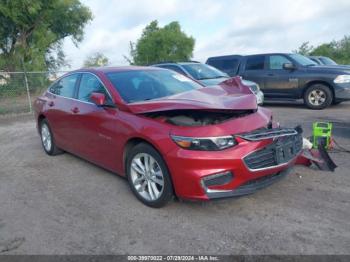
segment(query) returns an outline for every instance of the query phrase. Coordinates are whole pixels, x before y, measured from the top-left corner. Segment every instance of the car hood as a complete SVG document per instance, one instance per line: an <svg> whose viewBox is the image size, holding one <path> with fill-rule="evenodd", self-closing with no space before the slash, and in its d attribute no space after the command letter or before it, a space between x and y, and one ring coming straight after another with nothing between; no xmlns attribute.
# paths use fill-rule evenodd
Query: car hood
<svg viewBox="0 0 350 262"><path fill-rule="evenodd" d="M137 102L128 104L127 107L133 113L137 114L173 110L189 110L193 109L204 110L253 110L257 108L256 97L249 88L241 84L241 80L238 76L234 78L231 78L223 82L216 86L206 87L174 95L148 101Z"/></svg>
<svg viewBox="0 0 350 262"><path fill-rule="evenodd" d="M348 74L350 74L350 67L344 66L334 65L336 66L327 66L323 65L325 66L311 66L307 67L307 71L312 72L330 73Z"/></svg>

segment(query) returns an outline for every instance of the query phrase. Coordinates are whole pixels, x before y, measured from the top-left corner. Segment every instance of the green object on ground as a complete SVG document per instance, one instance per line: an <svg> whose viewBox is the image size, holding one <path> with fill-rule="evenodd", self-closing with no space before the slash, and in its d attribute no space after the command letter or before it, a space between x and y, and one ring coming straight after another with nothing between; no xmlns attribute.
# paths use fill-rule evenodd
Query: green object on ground
<svg viewBox="0 0 350 262"><path fill-rule="evenodd" d="M314 123L313 124L313 148L318 148L319 142L320 144L322 140L323 141L326 149L329 149L331 141L332 123L322 122L316 122Z"/></svg>

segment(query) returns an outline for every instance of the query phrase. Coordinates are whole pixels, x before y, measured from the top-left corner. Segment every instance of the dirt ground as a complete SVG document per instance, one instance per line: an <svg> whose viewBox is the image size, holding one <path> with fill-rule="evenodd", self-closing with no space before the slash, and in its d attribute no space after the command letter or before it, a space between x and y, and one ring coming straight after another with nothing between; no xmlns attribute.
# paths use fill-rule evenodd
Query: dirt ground
<svg viewBox="0 0 350 262"><path fill-rule="evenodd" d="M252 195L209 202L193 202L173 201L163 209L152 209L141 204L132 194L125 180L70 154L65 154L54 157L47 156L42 149L32 116L28 115L17 117L0 117L0 254L261 254L350 254L350 155L345 153L333 153L332 157L339 166L334 173L328 172L321 172L314 168L295 167L292 173L279 182ZM299 104L284 105L280 104L267 105L274 113L276 120L286 127L301 124L305 131L305 136L310 136L312 121L323 120L333 122L335 139L345 147L350 148L350 102L321 111L308 110Z"/></svg>

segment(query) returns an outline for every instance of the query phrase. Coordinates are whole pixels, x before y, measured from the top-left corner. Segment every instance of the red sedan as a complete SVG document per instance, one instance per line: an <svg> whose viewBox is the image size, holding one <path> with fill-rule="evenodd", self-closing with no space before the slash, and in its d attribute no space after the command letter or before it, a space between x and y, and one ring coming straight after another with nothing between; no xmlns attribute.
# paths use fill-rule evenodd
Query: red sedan
<svg viewBox="0 0 350 262"><path fill-rule="evenodd" d="M301 130L292 128L281 128L272 121L272 116L269 110L257 106L255 95L237 78L229 79L218 86L206 87L176 72L164 69L148 67L121 67L111 68L82 69L65 75L53 83L44 94L35 101L35 109L38 129L45 152L50 155L56 155L65 151L74 154L127 178L133 192L144 204L154 207L162 207L175 195L182 198L204 200L248 194L268 185L285 175L300 153L302 146Z"/></svg>

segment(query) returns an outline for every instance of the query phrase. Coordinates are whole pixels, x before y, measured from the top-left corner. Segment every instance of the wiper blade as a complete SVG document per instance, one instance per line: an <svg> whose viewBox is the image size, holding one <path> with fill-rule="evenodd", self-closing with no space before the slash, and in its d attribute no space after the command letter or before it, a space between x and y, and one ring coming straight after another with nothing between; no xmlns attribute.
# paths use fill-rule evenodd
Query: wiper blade
<svg viewBox="0 0 350 262"><path fill-rule="evenodd" d="M230 78L226 76L215 76L217 77L213 77L216 78Z"/></svg>
<svg viewBox="0 0 350 262"><path fill-rule="evenodd" d="M225 78L229 78L225 76L215 76L213 77L204 77L196 79L198 80L205 80L210 79Z"/></svg>
<svg viewBox="0 0 350 262"><path fill-rule="evenodd" d="M212 79L212 77L203 77L201 78L196 79L198 80L203 80Z"/></svg>

